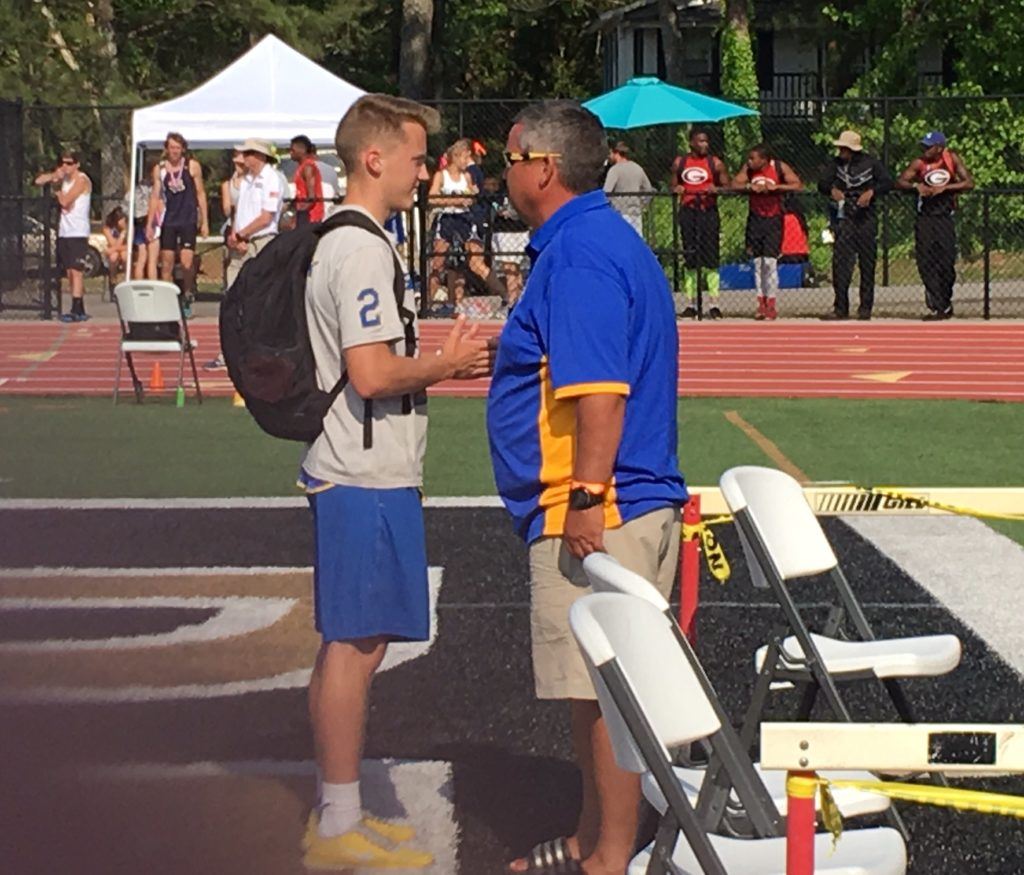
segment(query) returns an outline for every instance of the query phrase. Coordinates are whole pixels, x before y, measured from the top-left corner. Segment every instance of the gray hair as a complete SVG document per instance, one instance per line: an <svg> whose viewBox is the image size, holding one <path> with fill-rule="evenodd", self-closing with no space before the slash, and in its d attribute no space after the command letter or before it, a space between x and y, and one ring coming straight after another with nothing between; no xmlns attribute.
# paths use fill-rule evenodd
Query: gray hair
<svg viewBox="0 0 1024 875"><path fill-rule="evenodd" d="M599 187L608 152L607 138L602 124L594 114L575 101L563 100L550 100L530 105L517 115L514 123L522 125L520 143L523 151L554 152L561 153L557 162L560 180L573 194L581 194Z"/></svg>

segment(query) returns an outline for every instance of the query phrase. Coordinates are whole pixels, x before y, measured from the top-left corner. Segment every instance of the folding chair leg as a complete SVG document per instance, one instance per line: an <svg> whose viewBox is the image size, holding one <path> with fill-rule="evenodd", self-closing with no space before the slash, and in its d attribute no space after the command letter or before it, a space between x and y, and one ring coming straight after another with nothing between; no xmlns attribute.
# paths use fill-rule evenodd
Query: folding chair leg
<svg viewBox="0 0 1024 875"><path fill-rule="evenodd" d="M809 720L816 701L819 688L817 683L812 680L803 685L803 691L796 719L799 721L807 721Z"/></svg>
<svg viewBox="0 0 1024 875"><path fill-rule="evenodd" d="M199 404L203 404L203 398L198 376L197 368L194 355L194 350L190 342L188 350L188 354L190 362L194 386Z"/></svg>
<svg viewBox="0 0 1024 875"><path fill-rule="evenodd" d="M133 384L133 387L137 403L143 403L144 390L141 382L138 377L134 364L133 358L131 353L125 353L125 358L128 364Z"/></svg>
<svg viewBox="0 0 1024 875"><path fill-rule="evenodd" d="M679 825L669 809L661 819L656 833L651 855L646 871L646 875L669 875L673 870L671 860L679 829Z"/></svg>
<svg viewBox="0 0 1024 875"><path fill-rule="evenodd" d="M124 355L123 351L119 346L115 374L115 383L113 397L113 403L115 406L118 404L120 380Z"/></svg>

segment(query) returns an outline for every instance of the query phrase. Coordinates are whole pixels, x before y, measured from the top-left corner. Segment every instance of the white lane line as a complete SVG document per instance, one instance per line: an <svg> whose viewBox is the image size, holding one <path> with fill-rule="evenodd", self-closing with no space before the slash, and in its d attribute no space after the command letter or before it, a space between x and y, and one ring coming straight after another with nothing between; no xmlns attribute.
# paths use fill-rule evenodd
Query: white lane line
<svg viewBox="0 0 1024 875"><path fill-rule="evenodd" d="M308 686L312 668L307 667L268 677L220 683L167 686L140 685L117 687L41 687L0 689L0 704L18 705L121 704L199 700L234 697L248 694L302 688ZM443 579L443 568L431 567L428 571L430 614L429 640L423 642L391 643L379 670L385 672L428 653L433 646L437 636L437 606Z"/></svg>
<svg viewBox="0 0 1024 875"><path fill-rule="evenodd" d="M217 614L200 623L182 625L168 632L92 639L53 639L0 642L0 653L21 652L53 652L143 649L219 640L251 633L271 626L290 612L299 600L288 598L236 597L218 598L194 597L139 597L135 598L0 598L0 611L72 609L77 610L159 608L217 609Z"/></svg>
<svg viewBox="0 0 1024 875"><path fill-rule="evenodd" d="M0 511L79 510L179 510L264 509L308 508L307 498L297 496L266 496L241 498L99 498L89 499L55 498L0 499ZM424 508L486 508L503 506L499 496L487 495L483 496L432 496L424 499Z"/></svg>
<svg viewBox="0 0 1024 875"><path fill-rule="evenodd" d="M920 585L938 599L951 613L974 631L1018 673L1024 674L1024 628L1020 621L1024 607L1024 547L973 518L913 516L876 518L859 516L843 518L845 522L898 565Z"/></svg>

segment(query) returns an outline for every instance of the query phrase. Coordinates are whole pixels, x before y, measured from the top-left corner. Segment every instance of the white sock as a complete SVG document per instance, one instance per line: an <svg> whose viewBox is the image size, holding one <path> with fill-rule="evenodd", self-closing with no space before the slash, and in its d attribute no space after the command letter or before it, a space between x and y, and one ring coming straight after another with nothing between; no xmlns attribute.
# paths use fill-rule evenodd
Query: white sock
<svg viewBox="0 0 1024 875"><path fill-rule="evenodd" d="M772 299L776 297L779 288L777 268L778 260L775 258L764 258L763 263L765 272L764 283L764 293L767 298Z"/></svg>
<svg viewBox="0 0 1024 875"><path fill-rule="evenodd" d="M362 817L360 785L358 781L349 783L335 784L324 781L320 785L320 815L318 831L321 837L327 838L343 834L354 828L360 821Z"/></svg>

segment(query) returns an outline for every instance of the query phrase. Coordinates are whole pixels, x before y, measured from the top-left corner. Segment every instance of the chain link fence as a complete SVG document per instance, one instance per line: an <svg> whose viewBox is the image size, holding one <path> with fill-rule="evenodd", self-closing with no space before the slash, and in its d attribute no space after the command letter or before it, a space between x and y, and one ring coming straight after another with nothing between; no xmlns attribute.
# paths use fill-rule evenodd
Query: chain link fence
<svg viewBox="0 0 1024 875"><path fill-rule="evenodd" d="M1001 317L1024 315L1024 121L1024 96L934 96L859 99L812 97L802 87L785 96L758 101L760 137L801 176L808 191L796 197L806 224L807 253L785 268L778 309L781 315L818 316L834 307L831 265L835 244L827 242L830 219L827 200L813 190L835 152L831 140L844 128L860 131L867 150L881 159L895 178L919 152L918 142L924 131L942 129L978 181L978 190L960 196L954 223L957 241L934 250L955 253L956 286L953 300L956 316ZM453 252L437 253L436 213L428 204L410 224L412 273L422 289L423 310L444 313L454 309L456 295L468 299L464 307L500 315L501 307L493 304L497 287L485 279L492 271L506 289L502 305L518 293L529 266L523 254L527 236L501 196L502 150L511 121L528 100L491 100L435 102L442 118L442 131L431 139L431 154L437 155L462 136L481 142L488 152L480 161L491 192L481 199L490 217L477 234L483 252L457 241ZM131 107L22 105L2 102L5 148L1 196L29 195L34 174L53 167L61 148L73 146L83 153L83 168L93 180L94 231L112 206L123 202L128 183ZM664 266L671 285L681 297L687 284L685 269L686 241L681 233L669 173L673 158L684 151L689 126L663 126L609 134L623 137L658 190L641 210L640 229ZM914 317L926 312L925 291L916 259L916 207L914 197L893 193L878 204L875 317ZM723 197L720 202L721 293L718 307L727 316L749 316L755 311L755 291L732 286L750 282L744 240L747 206L742 197ZM212 226L220 225L218 186L231 169L227 152L198 152L205 169ZM730 172L739 169L750 143L728 141L724 125L708 125L712 151L723 157ZM20 245L7 239L20 233L10 211L2 221L4 264L15 264ZM446 275L451 264L473 276L432 279L439 266ZM855 271L850 295L852 310L857 307L859 280ZM948 273L948 255L933 256ZM9 290L15 270L9 267L4 280ZM702 299L709 284L698 277Z"/></svg>
<svg viewBox="0 0 1024 875"><path fill-rule="evenodd" d="M58 209L55 201L48 197L17 197L0 195L0 315L7 317L31 317L50 318L60 312L60 280L56 263L56 248Z"/></svg>

